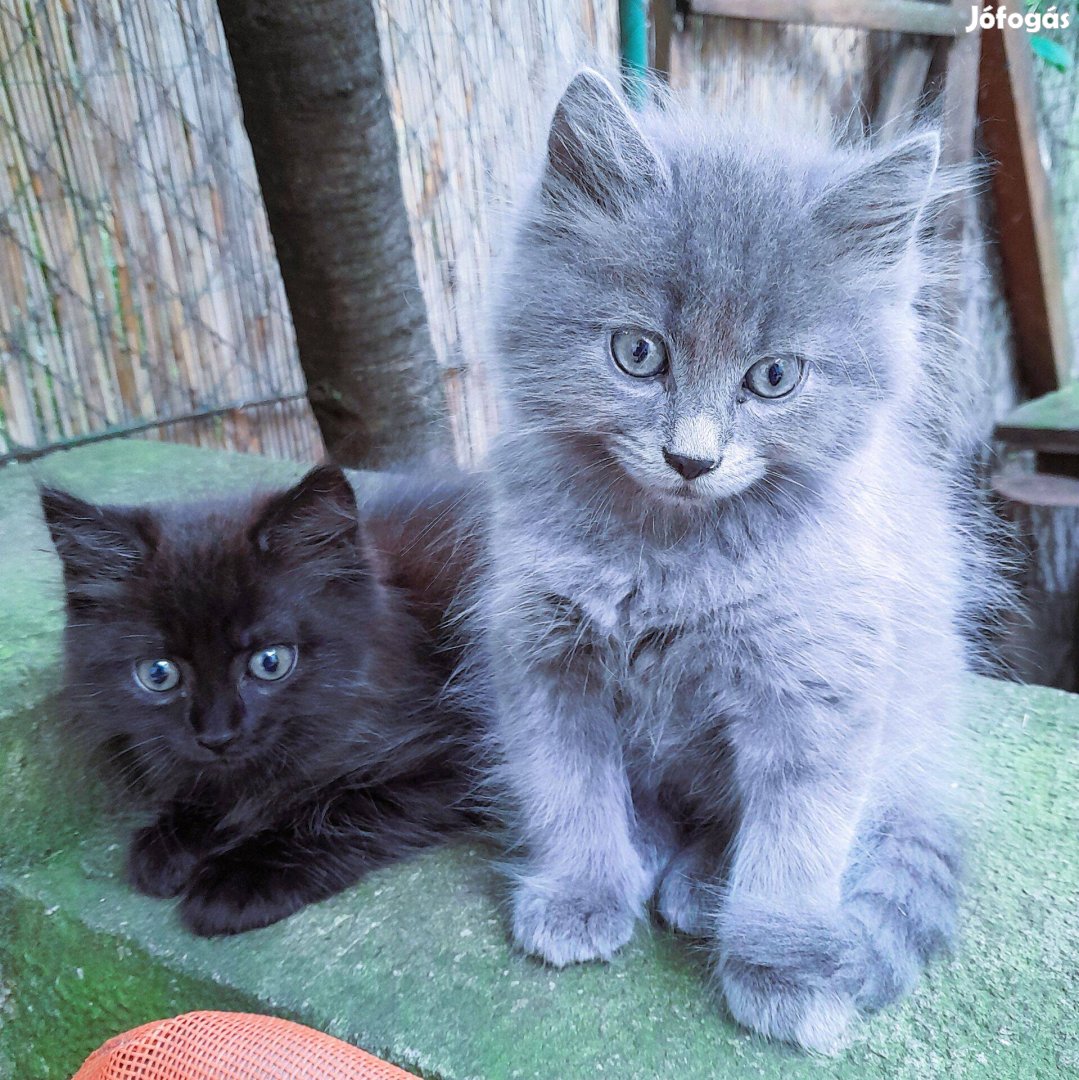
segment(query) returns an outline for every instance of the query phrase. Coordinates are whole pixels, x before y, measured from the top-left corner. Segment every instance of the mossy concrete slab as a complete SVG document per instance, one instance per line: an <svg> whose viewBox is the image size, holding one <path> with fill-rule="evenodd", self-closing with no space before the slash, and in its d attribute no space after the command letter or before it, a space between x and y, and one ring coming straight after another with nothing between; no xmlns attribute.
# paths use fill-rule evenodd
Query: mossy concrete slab
<svg viewBox="0 0 1079 1080"><path fill-rule="evenodd" d="M921 1080L934 1077L1038 1080L1079 1074L1079 697L972 680L968 709L981 776L971 805L976 837L963 940L953 959L936 964L911 1000L863 1025L850 1049L836 1060L809 1059L738 1031L705 989L703 958L674 934L644 928L614 963L554 971L514 954L507 946L499 883L480 850L463 844L372 875L353 890L265 930L221 941L198 940L179 929L171 905L132 895L121 880L122 836L94 799L95 786L64 769L49 692L56 684L60 619L58 571L37 513L27 468L0 471L0 647L10 660L0 671L0 754L5 826L0 845L0 1077L66 1077L88 1051L115 1032L157 1016L195 1008L244 1008L285 1015L336 1034L423 1075L451 1079L620 1077L626 1079L729 1077ZM293 477L300 468L154 444L126 443L74 452L42 462L40 470L88 497L135 500Z"/></svg>

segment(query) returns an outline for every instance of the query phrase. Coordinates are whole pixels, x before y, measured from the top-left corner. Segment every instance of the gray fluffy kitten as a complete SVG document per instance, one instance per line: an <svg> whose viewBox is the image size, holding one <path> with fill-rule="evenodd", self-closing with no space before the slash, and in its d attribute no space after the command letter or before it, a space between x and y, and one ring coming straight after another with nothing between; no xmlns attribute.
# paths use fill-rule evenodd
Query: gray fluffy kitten
<svg viewBox="0 0 1079 1080"><path fill-rule="evenodd" d="M825 1052L838 1048L853 1017L906 994L926 960L949 942L956 916L959 852L949 808L955 758L948 737L966 664L959 627L966 552L931 426L947 388L929 373L937 351L925 316L922 238L926 206L939 193L937 137L921 133L888 150L849 150L704 122L675 107L632 115L603 77L584 70L569 84L552 121L543 173L526 204L501 287L492 332L506 432L495 453L491 569L483 606L499 706L495 725L523 857L512 905L513 934L519 946L555 965L609 957L628 940L651 898L667 924L709 940L717 982L735 1019L756 1031Z"/></svg>

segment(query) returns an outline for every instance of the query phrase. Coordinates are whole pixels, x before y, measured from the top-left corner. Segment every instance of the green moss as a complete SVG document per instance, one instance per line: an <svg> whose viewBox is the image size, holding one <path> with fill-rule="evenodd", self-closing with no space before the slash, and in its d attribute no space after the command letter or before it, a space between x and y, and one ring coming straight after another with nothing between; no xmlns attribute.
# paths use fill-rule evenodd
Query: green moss
<svg viewBox="0 0 1079 1080"><path fill-rule="evenodd" d="M1011 434L1025 432L1033 436L1043 433L1079 433L1079 381L1058 390L1027 402L1018 407L1000 422L999 427Z"/></svg>
<svg viewBox="0 0 1079 1080"><path fill-rule="evenodd" d="M17 890L0 888L0 1044L0 1076L20 1080L71 1076L85 1057L103 1041L103 1033L115 1033L166 1015L197 1008L209 995L222 1002L221 1007L248 1011L257 1007L252 998L218 989L158 963L129 941L93 932L58 904L45 908L22 897Z"/></svg>

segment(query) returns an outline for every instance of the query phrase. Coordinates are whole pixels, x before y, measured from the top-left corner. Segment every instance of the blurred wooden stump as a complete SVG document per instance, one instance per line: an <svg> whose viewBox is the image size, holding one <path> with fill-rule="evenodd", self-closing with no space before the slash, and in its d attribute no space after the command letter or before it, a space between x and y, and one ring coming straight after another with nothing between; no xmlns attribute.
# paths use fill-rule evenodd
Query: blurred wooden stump
<svg viewBox="0 0 1079 1080"><path fill-rule="evenodd" d="M1026 613L1006 644L1007 660L1023 680L1068 690L1079 690L1079 383L1071 386L1022 405L997 425L996 436L1011 450L1033 455L1033 472L1017 457L993 478L993 488L1002 501L1002 511L1016 525L1027 552L1020 581Z"/></svg>

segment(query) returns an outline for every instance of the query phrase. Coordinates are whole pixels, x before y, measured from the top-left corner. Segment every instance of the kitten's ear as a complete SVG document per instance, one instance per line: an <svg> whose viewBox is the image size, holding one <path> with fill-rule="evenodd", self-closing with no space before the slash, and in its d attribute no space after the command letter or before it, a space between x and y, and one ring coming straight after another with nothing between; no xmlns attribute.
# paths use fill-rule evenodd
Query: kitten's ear
<svg viewBox="0 0 1079 1080"><path fill-rule="evenodd" d="M861 257L882 269L891 268L903 258L915 237L919 217L928 202L940 155L940 140L936 132L925 132L908 138L828 185L813 209L814 216L830 232L840 238L845 251Z"/></svg>
<svg viewBox="0 0 1079 1080"><path fill-rule="evenodd" d="M342 469L333 465L321 465L311 470L293 487L271 498L252 527L250 534L255 547L261 552L284 554L302 551L308 555L348 548L356 551L359 543L359 526L355 493Z"/></svg>
<svg viewBox="0 0 1079 1080"><path fill-rule="evenodd" d="M556 108L548 137L546 165L543 180L543 192L557 203L565 195L567 186L585 195L609 213L616 213L623 202L670 181L667 167L641 131L630 111L610 83L594 70L583 69L570 82Z"/></svg>
<svg viewBox="0 0 1079 1080"><path fill-rule="evenodd" d="M114 581L125 577L152 551L156 541L156 529L152 514L145 509L95 505L56 488L42 486L39 491L43 513L54 544L62 561L68 585L93 581Z"/></svg>

